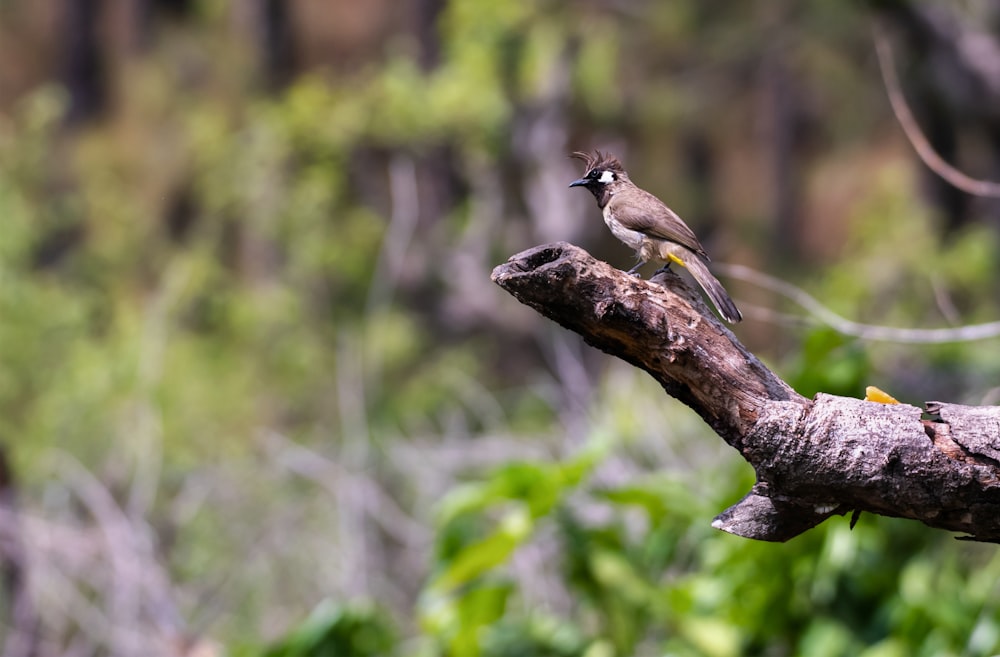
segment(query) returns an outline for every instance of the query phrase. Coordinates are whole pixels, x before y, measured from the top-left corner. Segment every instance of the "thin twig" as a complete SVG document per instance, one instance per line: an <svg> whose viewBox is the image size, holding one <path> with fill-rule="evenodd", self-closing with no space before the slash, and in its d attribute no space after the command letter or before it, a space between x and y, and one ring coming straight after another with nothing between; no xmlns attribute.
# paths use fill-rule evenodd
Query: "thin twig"
<svg viewBox="0 0 1000 657"><path fill-rule="evenodd" d="M889 327L859 323L845 318L837 314L800 288L777 278L745 266L720 263L715 263L713 268L727 276L745 281L783 296L794 302L824 324L842 334L873 341L930 344L983 340L1000 336L1000 321L956 327L935 329L914 329Z"/></svg>
<svg viewBox="0 0 1000 657"><path fill-rule="evenodd" d="M368 315L391 300L405 273L404 266L404 259L414 237L419 219L420 198L416 164L411 156L399 155L392 158L389 165L389 198L391 205L391 214L377 259L372 283L369 289L366 307Z"/></svg>
<svg viewBox="0 0 1000 657"><path fill-rule="evenodd" d="M1000 198L1000 183L972 178L946 162L934 149L918 125L903 95L895 69L891 47L882 27L876 22L873 31L876 52L882 76L893 111L906 136L922 161L933 171L943 179L955 187L975 196Z"/></svg>

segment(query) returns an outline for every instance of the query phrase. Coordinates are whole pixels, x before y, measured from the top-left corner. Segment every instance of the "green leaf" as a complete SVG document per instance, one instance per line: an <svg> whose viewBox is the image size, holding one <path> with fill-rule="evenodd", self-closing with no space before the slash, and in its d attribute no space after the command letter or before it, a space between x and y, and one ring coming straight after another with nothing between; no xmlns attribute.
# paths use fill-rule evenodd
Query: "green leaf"
<svg viewBox="0 0 1000 657"><path fill-rule="evenodd" d="M531 533L533 526L532 518L525 507L519 505L508 511L501 521L497 530L484 539L467 546L456 554L444 572L435 579L431 585L431 589L440 592L450 590L467 583L480 576L507 560L510 555Z"/></svg>
<svg viewBox="0 0 1000 657"><path fill-rule="evenodd" d="M735 657L740 655L741 644L740 633L737 628L719 619L693 616L680 619L677 632L697 648L700 653L706 657Z"/></svg>
<svg viewBox="0 0 1000 657"><path fill-rule="evenodd" d="M263 653L264 657L384 657L393 653L396 642L395 634L383 613L371 605L361 604L344 606L327 599L318 605L304 622Z"/></svg>

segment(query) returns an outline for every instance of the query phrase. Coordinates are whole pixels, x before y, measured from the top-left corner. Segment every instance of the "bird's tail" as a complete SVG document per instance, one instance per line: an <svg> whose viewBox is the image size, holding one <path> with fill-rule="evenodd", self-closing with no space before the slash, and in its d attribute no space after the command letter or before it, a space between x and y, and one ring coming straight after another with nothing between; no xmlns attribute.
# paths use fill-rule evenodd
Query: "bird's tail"
<svg viewBox="0 0 1000 657"><path fill-rule="evenodd" d="M683 259L671 254L670 260L685 266L713 303L722 317L730 323L739 323L742 319L741 313L723 286L712 274L703 260L692 252L688 251Z"/></svg>

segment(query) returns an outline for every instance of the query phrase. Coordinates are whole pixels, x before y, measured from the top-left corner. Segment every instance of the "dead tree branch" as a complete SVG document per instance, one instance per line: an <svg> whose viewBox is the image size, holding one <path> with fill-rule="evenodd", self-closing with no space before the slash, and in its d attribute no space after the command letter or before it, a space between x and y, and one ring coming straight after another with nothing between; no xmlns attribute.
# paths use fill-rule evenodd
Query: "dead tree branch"
<svg viewBox="0 0 1000 657"><path fill-rule="evenodd" d="M754 467L758 481L745 498L716 518L712 526L743 537L785 542L830 517L857 510L918 520L932 527L963 533L973 540L1000 542L1000 407L969 407L931 402L923 409L903 404L890 405L822 394L811 400L800 396L748 351L677 274L668 272L648 281L631 277L566 242L530 248L493 270L493 280L520 301L581 336L589 344L647 371L673 396L693 409Z"/></svg>

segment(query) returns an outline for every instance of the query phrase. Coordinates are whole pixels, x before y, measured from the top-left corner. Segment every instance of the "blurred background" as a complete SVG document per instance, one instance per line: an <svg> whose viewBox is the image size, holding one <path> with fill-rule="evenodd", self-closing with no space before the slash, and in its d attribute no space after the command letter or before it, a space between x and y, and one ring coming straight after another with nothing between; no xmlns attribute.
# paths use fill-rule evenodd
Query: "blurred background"
<svg viewBox="0 0 1000 657"><path fill-rule="evenodd" d="M547 241L569 240L624 269L633 255L609 234L590 195L566 187L582 171L566 154L598 147L620 155L636 182L664 199L692 226L716 262L740 264L789 282L852 321L900 327L944 327L1000 320L998 203L956 191L918 162L892 113L872 45L875 20L886 26L907 100L938 153L971 176L1000 180L1000 4L992 0L824 2L373 0L0 0L0 611L4 655L541 656L709 655L828 656L992 655L1000 652L1000 559L994 550L912 523L864 515L852 532L840 516L784 545L759 544L711 530L710 521L754 483L749 465L644 374L596 351L513 300L489 281L491 269L516 252ZM861 396L874 383L908 404L933 399L979 405L1000 401L1000 341L905 344L866 341L836 332L771 290L723 277L747 317L735 334L800 392Z"/></svg>

